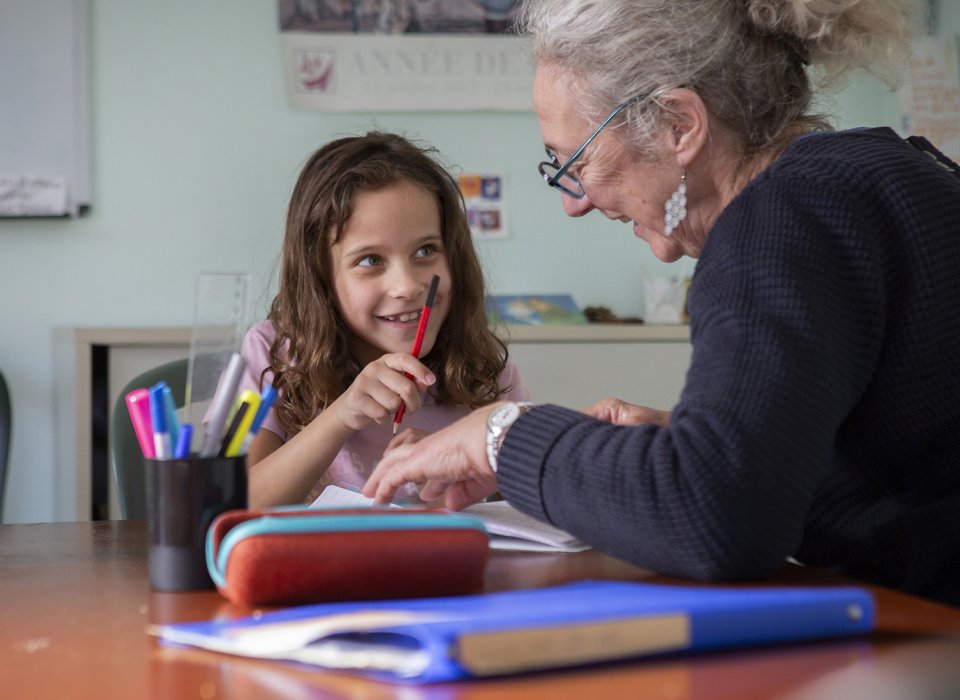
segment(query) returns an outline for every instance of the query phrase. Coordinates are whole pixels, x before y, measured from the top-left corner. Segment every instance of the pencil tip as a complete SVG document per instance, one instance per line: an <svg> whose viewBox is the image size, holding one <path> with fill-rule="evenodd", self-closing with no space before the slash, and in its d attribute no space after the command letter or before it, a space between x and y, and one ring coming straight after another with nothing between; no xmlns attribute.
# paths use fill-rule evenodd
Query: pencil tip
<svg viewBox="0 0 960 700"><path fill-rule="evenodd" d="M392 431L394 436L397 434L398 424L399 423L394 422L392 427Z"/></svg>

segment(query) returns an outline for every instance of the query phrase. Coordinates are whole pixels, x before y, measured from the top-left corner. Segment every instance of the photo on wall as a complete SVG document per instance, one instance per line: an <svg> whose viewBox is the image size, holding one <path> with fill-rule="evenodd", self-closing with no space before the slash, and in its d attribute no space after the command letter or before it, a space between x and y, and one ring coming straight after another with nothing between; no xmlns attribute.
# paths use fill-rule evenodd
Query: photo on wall
<svg viewBox="0 0 960 700"><path fill-rule="evenodd" d="M473 174L463 173L458 179L466 208L467 217L473 237L487 239L503 239L508 237L507 216L504 198L503 176L492 174Z"/></svg>

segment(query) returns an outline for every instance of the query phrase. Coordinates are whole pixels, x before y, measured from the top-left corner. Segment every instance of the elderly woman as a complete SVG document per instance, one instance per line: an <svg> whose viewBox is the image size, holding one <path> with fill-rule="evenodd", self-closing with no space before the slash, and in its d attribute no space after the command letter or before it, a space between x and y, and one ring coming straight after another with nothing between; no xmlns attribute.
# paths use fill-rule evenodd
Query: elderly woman
<svg viewBox="0 0 960 700"><path fill-rule="evenodd" d="M680 401L669 413L608 399L582 413L551 405L502 404L485 407L420 443L388 452L364 490L383 502L404 482L420 483L426 500L445 494L448 507L460 508L498 490L516 508L575 534L599 549L657 572L709 580L746 579L773 573L787 558L960 605L960 181L955 166L928 144L907 142L886 128L834 132L812 108L812 75L823 84L858 66L890 78L909 45L906 9L892 0L532 0L523 7L523 26L533 37L536 66L534 102L548 156L539 171L559 193L568 216L597 211L629 224L662 261L699 258L689 295L693 356Z"/></svg>

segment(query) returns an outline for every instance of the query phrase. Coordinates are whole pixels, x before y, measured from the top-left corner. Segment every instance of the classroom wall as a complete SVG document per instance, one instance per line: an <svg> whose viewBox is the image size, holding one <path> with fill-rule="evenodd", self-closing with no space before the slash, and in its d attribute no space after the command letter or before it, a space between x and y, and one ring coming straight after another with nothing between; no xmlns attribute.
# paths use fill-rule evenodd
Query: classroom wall
<svg viewBox="0 0 960 700"><path fill-rule="evenodd" d="M377 127L433 141L451 164L468 171L501 172L505 177L511 232L509 240L478 242L493 293L568 292L583 306L602 304L622 315L642 315L642 277L691 273L691 260L668 266L658 263L627 226L595 214L578 221L563 217L558 197L544 186L534 170L543 150L533 114L325 114L288 108L284 88L275 1L173 0L151 3L122 0L91 0L93 207L89 216L73 220L0 220L0 367L7 377L15 403L15 425L4 521L39 522L58 520L55 498L55 392L54 339L56 328L185 326L191 324L193 281L200 271L248 271L253 274L255 314L262 317L272 295L274 265L279 246L286 202L299 167L311 150L332 137ZM896 124L896 100L873 80L857 80L837 100L838 125ZM943 26L960 29L960 8L943 7Z"/></svg>

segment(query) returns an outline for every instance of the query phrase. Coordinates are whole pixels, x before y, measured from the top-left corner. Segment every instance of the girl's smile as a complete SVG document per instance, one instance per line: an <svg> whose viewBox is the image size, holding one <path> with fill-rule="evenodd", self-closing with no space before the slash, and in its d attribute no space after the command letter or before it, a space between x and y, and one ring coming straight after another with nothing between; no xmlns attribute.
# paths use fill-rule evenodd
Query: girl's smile
<svg viewBox="0 0 960 700"><path fill-rule="evenodd" d="M384 321L404 326L411 323L415 326L419 326L419 320L422 314L422 309L419 309L414 312L406 312L390 316L381 316L380 318Z"/></svg>

